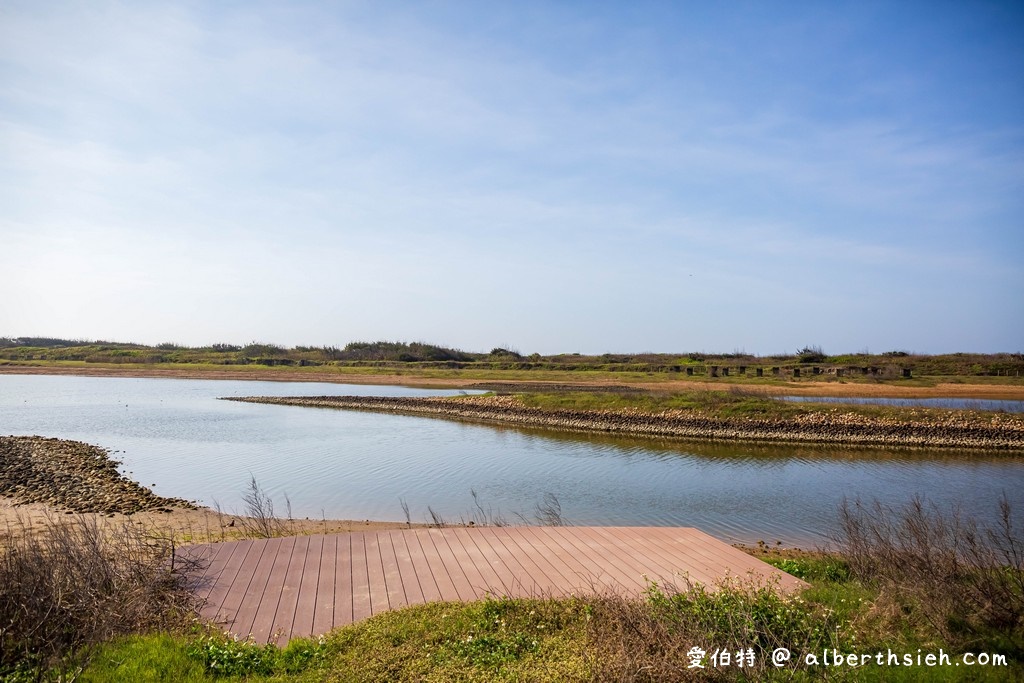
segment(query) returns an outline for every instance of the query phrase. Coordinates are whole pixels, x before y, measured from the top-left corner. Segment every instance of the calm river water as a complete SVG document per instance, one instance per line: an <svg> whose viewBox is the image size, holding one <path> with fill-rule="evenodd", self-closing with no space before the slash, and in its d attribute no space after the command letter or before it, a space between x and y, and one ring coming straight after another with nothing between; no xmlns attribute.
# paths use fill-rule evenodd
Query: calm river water
<svg viewBox="0 0 1024 683"><path fill-rule="evenodd" d="M429 506L446 518L471 517L474 489L484 506L514 522L517 513L532 518L537 503L549 492L558 496L565 518L577 524L694 526L726 540L811 545L823 543L834 526L837 507L844 497L901 504L919 493L947 509L954 504L985 520L994 517L997 499L1005 493L1019 514L1024 513L1024 457L938 451L776 446L627 439L479 425L428 418L219 401L217 397L253 395L414 395L459 393L404 388L330 384L211 380L182 380L0 375L0 434L37 435L82 440L115 451L124 472L163 495L183 497L242 513L241 497L252 474L274 498L280 512L287 494L296 517L404 520L400 501L407 501L414 521L426 521Z"/></svg>

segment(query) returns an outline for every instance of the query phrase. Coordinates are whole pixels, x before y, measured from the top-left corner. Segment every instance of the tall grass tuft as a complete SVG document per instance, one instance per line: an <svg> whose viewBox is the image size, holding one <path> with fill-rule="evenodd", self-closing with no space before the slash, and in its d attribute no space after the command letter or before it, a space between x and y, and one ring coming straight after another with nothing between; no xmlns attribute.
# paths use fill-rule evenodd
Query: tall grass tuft
<svg viewBox="0 0 1024 683"><path fill-rule="evenodd" d="M639 682L730 679L759 680L773 673L772 654L776 648L786 648L794 652L808 652L845 646L840 640L841 619L828 608L806 602L801 597L781 595L776 586L743 582L734 579L710 588L697 584L681 590L651 584L646 601L629 600L614 594L587 600L593 612L589 624L589 641L596 653L594 680ZM808 668L802 661L793 661L789 673Z"/></svg>
<svg viewBox="0 0 1024 683"><path fill-rule="evenodd" d="M1024 653L1024 536L1005 495L998 503L999 513L994 524L982 525L953 508L948 512L916 496L906 507L894 508L876 501L872 504L844 501L840 509L840 546L855 577L880 591L879 604L892 604L895 614L919 614L934 635L954 647L967 649L991 645L1019 659Z"/></svg>

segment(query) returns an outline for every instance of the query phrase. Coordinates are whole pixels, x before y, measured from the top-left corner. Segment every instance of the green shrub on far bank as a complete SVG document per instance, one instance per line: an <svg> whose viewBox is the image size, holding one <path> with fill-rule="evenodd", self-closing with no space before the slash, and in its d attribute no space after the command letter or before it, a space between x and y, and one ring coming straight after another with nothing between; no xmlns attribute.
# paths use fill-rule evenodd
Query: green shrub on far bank
<svg viewBox="0 0 1024 683"><path fill-rule="evenodd" d="M855 371L872 368L868 381L899 379L903 368L911 370L914 377L998 377L1019 379L1024 371L1024 355L1017 353L957 353L932 356L901 351L848 353L830 356L813 344L788 354L760 356L744 353L638 353L587 355L572 353L546 355L521 353L513 349L495 347L488 353L466 351L422 342L377 341L371 342L352 341L344 346L296 346L290 349L276 344L255 342L243 345L222 342L196 348L169 342L151 346L133 343L25 337L11 338L0 337L0 362L43 364L72 362L124 366L173 366L217 368L264 367L345 369L401 369L422 373L439 370L484 372L495 378L519 371L536 378L550 372L563 372L583 376L596 373L619 377L630 374L661 375L663 379L680 377L684 366L698 366L703 375L708 367L770 371L774 367L796 367L814 364Z"/></svg>

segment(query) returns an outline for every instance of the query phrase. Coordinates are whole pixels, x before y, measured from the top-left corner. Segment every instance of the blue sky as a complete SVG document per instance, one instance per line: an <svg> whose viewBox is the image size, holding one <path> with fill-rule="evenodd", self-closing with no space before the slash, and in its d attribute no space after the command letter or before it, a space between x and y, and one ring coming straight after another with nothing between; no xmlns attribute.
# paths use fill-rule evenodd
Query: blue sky
<svg viewBox="0 0 1024 683"><path fill-rule="evenodd" d="M526 353L680 351L778 353L815 343L831 353L903 349L927 353L1024 351L1024 4L977 2L878 3L312 2L108 3L98 0L78 3L0 2L0 336L40 335L144 342L326 344L382 339L433 342L476 351L507 345Z"/></svg>

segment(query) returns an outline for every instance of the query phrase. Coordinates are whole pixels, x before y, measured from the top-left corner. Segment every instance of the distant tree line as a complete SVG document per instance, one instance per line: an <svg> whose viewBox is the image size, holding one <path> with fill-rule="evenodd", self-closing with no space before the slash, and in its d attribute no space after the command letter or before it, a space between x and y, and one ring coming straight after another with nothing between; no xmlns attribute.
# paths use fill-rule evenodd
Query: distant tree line
<svg viewBox="0 0 1024 683"><path fill-rule="evenodd" d="M683 372L686 367L698 369L708 366L762 368L778 366L803 366L912 369L914 376L1018 376L1024 373L1024 353L983 354L963 353L928 355L899 350L871 354L865 351L851 354L828 355L819 345L807 345L791 353L760 356L739 351L718 354L701 352L677 353L625 353L593 355L574 353L543 355L536 353L525 355L514 349L496 346L486 353L472 352L421 342L377 341L353 341L344 346L297 346L290 348L275 344L254 341L244 345L217 343L200 347L191 347L169 342L150 346L132 343L60 339L44 337L0 337L0 361L75 361L93 363L253 364L270 366L363 365L376 367L416 364L423 367L453 368L470 367L523 370L593 370L631 372Z"/></svg>

